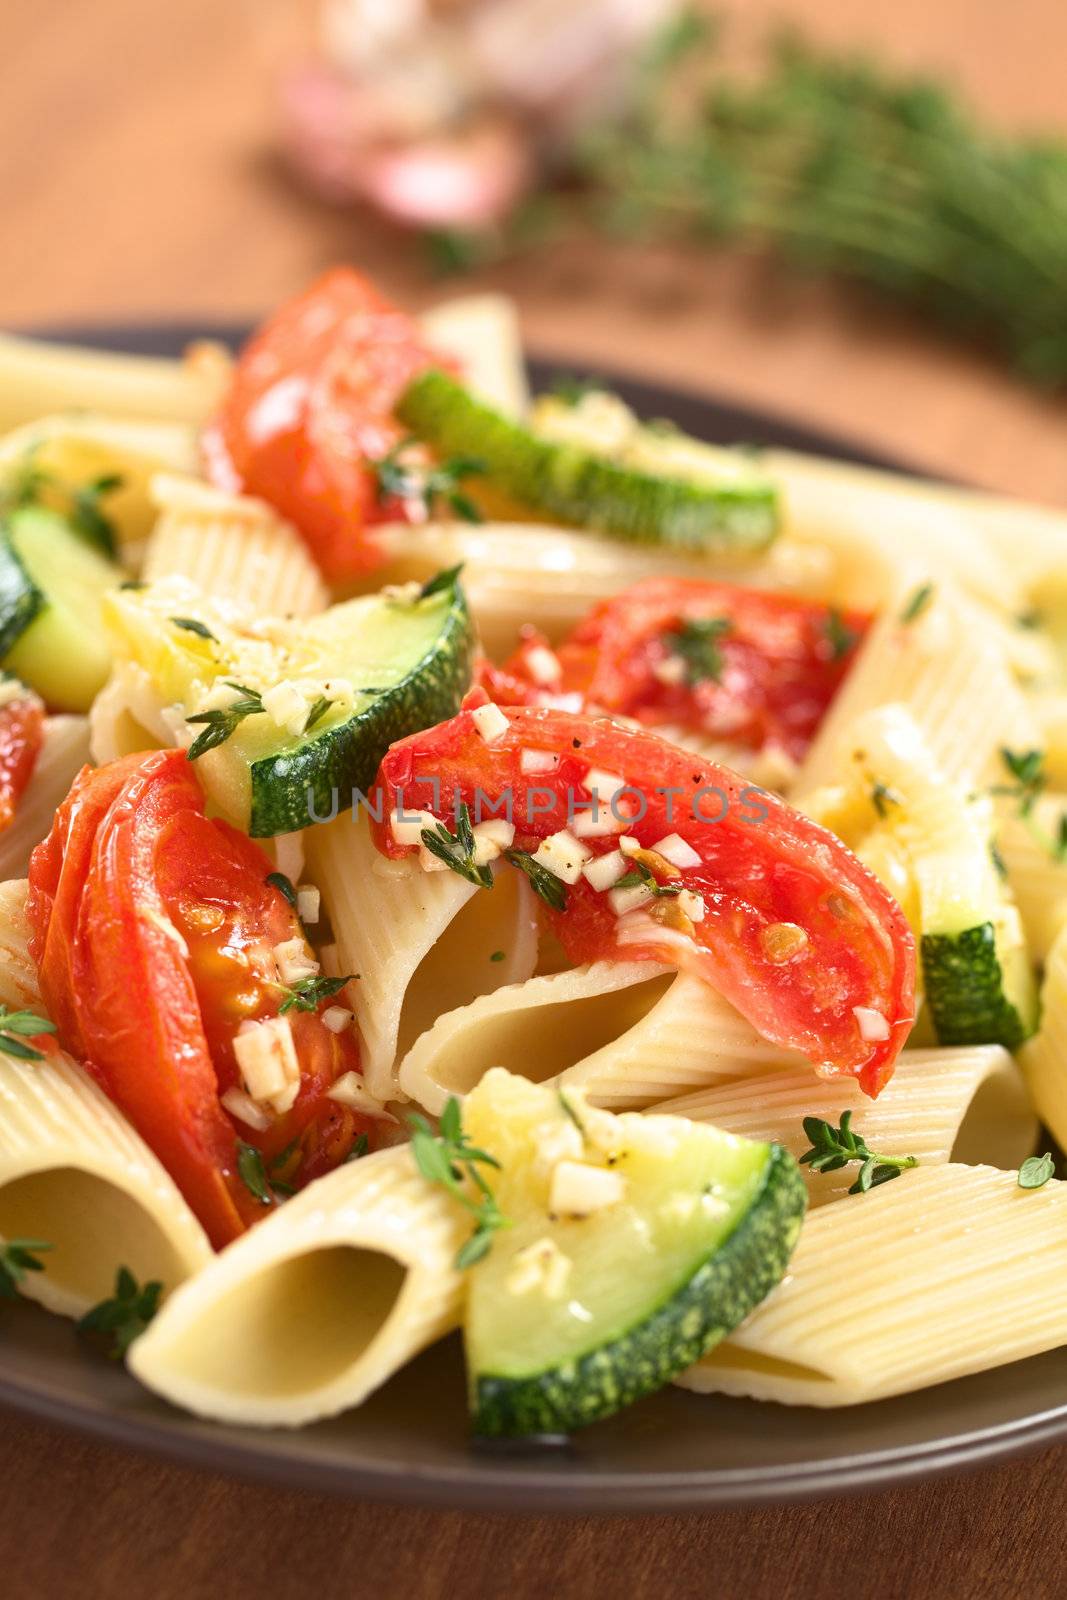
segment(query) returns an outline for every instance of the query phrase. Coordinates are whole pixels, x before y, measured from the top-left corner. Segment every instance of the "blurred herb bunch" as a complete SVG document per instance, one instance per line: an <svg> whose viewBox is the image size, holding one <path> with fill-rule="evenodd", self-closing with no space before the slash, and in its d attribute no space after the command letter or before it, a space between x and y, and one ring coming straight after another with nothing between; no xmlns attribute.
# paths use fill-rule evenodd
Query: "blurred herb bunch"
<svg viewBox="0 0 1067 1600"><path fill-rule="evenodd" d="M1067 382L1067 144L1055 140L1004 136L985 128L941 83L889 73L871 58L835 56L785 34L771 42L759 72L742 74L722 64L714 19L705 11L625 0L597 0L571 12L597 12L605 39L609 12L615 16L610 75L601 62L597 93L582 94L581 76L571 82L567 116L554 123L551 100L541 105L539 119L510 122L522 153L490 205L459 207L405 219L422 225L439 265L458 269L504 254L549 233L591 223L641 241L683 240L709 244L738 239L803 268L853 279L931 314L952 330L991 345L1031 379L1052 386ZM453 14L477 16L559 11L556 0L454 0ZM629 41L629 69L620 76L620 48ZM430 184L439 202L443 190L439 174Z"/></svg>

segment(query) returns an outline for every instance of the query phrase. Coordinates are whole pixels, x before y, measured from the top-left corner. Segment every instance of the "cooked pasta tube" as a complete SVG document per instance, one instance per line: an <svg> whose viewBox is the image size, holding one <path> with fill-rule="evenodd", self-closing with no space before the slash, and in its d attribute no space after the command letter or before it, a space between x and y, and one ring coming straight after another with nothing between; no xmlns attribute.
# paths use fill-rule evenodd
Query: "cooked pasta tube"
<svg viewBox="0 0 1067 1600"><path fill-rule="evenodd" d="M66 795L76 774L89 758L89 720L82 716L63 715L46 718L43 740L29 785L19 801L13 821L0 834L0 879L19 878L27 872L31 850L49 833L55 809Z"/></svg>
<svg viewBox="0 0 1067 1600"><path fill-rule="evenodd" d="M28 950L29 928L25 912L28 883L24 878L0 882L0 1003L12 1010L30 1009L43 1015L37 968Z"/></svg>
<svg viewBox="0 0 1067 1600"><path fill-rule="evenodd" d="M484 523L443 523L385 525L374 532L386 562L368 579L369 586L425 580L444 569L463 564L463 581L488 654L499 659L512 651L520 628L531 621L557 643L594 604L647 577L668 576L724 581L816 598L832 595L834 559L830 551L781 539L760 559L744 563L680 555L658 547L627 546L583 532L525 523Z"/></svg>
<svg viewBox="0 0 1067 1600"><path fill-rule="evenodd" d="M141 576L147 581L178 576L188 580L207 596L244 603L257 616L309 616L324 609L329 599L326 586L304 540L264 502L253 498L226 494L196 480L161 474L153 478L151 491L160 514L148 540Z"/></svg>
<svg viewBox="0 0 1067 1600"><path fill-rule="evenodd" d="M611 1041L622 1042L656 1004L673 980L670 971L652 962L617 963L604 961L502 987L442 1016L416 1040L399 1065L401 1091L438 1115L451 1095L467 1095L491 1067L502 1066L540 1083L555 1079Z"/></svg>
<svg viewBox="0 0 1067 1600"><path fill-rule="evenodd" d="M203 1416L260 1426L296 1426L355 1407L414 1356L459 1323L462 1283L453 1262L470 1227L470 1217L440 1186L429 1182L416 1171L409 1148L403 1145L349 1163L316 1182L235 1243L172 1299L130 1352L129 1365L143 1383L172 1402Z"/></svg>
<svg viewBox="0 0 1067 1600"><path fill-rule="evenodd" d="M208 419L220 399L232 369L229 355L221 345L205 341L193 345L181 360L120 354L0 333L0 432L58 411L84 409L114 416L199 425Z"/></svg>
<svg viewBox="0 0 1067 1600"><path fill-rule="evenodd" d="M949 1163L905 1172L898 1179L821 1209L807 1219L785 1279L734 1333L676 1381L688 1389L831 1408L871 1401L1012 1362L1067 1343L1067 1184L1052 1179L1037 1191L1020 1189L1015 1173Z"/></svg>
<svg viewBox="0 0 1067 1600"><path fill-rule="evenodd" d="M967 1143L991 1163L1016 1168L1033 1149L1038 1128L1019 1073L1009 1054L999 1046L904 1051L891 1080L874 1102L864 1095L853 1078L820 1079L809 1067L773 1071L714 1085L649 1108L654 1112L688 1117L749 1138L776 1141L798 1157L811 1146L802 1124L807 1116L839 1124L843 1113L852 1112L854 1131L861 1135L872 1152L893 1157L914 1156L922 1166L947 1162L956 1149L958 1136L973 1106L976 1126ZM853 1166L823 1173L804 1167L813 1207L844 1196L857 1176Z"/></svg>
<svg viewBox="0 0 1067 1600"><path fill-rule="evenodd" d="M419 323L430 346L458 360L468 388L504 416L522 418L528 407L529 393L516 303L507 296L492 294L464 296L442 303L422 315Z"/></svg>
<svg viewBox="0 0 1067 1600"><path fill-rule="evenodd" d="M531 975L537 959L537 930L534 898L525 875L507 866L496 870L492 891L481 890L448 870L425 872L416 861L391 863L379 855L371 839L367 816L362 810L306 831L308 869L322 894L334 932L343 971L357 975L349 991L356 1009L366 1086L377 1099L388 1100L398 1092L394 1068L415 1041L443 1012Z"/></svg>
<svg viewBox="0 0 1067 1600"><path fill-rule="evenodd" d="M491 1066L498 1065L539 1082L551 1081L585 1090L592 1104L610 1110L639 1109L695 1086L802 1061L798 1054L771 1046L706 983L648 962L621 963L603 961L529 979L446 1013L415 1042L399 1067L402 1090L437 1114L450 1094L467 1094Z"/></svg>
<svg viewBox="0 0 1067 1600"><path fill-rule="evenodd" d="M1021 916L1031 957L1038 963L1045 961L1060 931L1067 922L1067 864L1055 854L1054 846L1058 840L1061 815L1067 814L1067 794L1040 796L1028 818L1021 817L1014 806L1007 808L998 828L997 845L1006 869L1011 890Z"/></svg>
<svg viewBox="0 0 1067 1600"><path fill-rule="evenodd" d="M975 626L970 609L947 583L926 581L910 586L910 580L891 595L888 608L868 634L798 773L794 791L800 797L819 787L840 782L848 769L856 719L890 699L910 712L941 774L952 782L971 784L992 771L1000 745L1023 750L1040 744L1036 721L1021 690L1016 686L997 641Z"/></svg>
<svg viewBox="0 0 1067 1600"><path fill-rule="evenodd" d="M121 661L114 666L111 677L94 701L88 717L91 758L99 765L139 751L170 746L175 742L177 724L171 724L165 719L163 702L146 669L135 662Z"/></svg>

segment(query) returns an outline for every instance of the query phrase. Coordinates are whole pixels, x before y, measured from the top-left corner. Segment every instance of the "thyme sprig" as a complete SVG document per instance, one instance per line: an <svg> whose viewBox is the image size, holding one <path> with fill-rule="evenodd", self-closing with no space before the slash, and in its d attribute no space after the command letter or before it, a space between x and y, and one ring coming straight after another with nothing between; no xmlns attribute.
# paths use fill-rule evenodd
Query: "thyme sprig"
<svg viewBox="0 0 1067 1600"><path fill-rule="evenodd" d="M43 1240L28 1238L16 1238L0 1244L0 1300L16 1298L27 1273L44 1271L44 1265L38 1258L39 1254L53 1249L55 1245Z"/></svg>
<svg viewBox="0 0 1067 1600"><path fill-rule="evenodd" d="M493 881L489 866L476 863L476 844L468 807L464 802L457 810L455 835L439 820L434 826L421 829L421 842L428 850L462 878L480 888L492 889Z"/></svg>
<svg viewBox="0 0 1067 1600"><path fill-rule="evenodd" d="M401 440L383 457L369 464L374 475L378 502L397 498L424 520L447 510L466 522L477 523L483 520L482 512L460 486L469 478L486 474L486 464L475 457L456 457L440 464L429 464L411 455L418 442L412 435Z"/></svg>
<svg viewBox="0 0 1067 1600"><path fill-rule="evenodd" d="M663 642L670 654L679 658L685 663L687 684L692 687L704 681L720 682L725 663L719 642L732 628L731 619L724 617L689 619L677 628L663 635Z"/></svg>
<svg viewBox="0 0 1067 1600"><path fill-rule="evenodd" d="M242 722L248 717L265 713L261 696L258 692L238 683L228 681L225 686L238 692L239 698L223 708L217 708L188 716L186 720L190 725L204 724L203 729L193 742L187 753L189 761L194 761L228 741Z"/></svg>
<svg viewBox="0 0 1067 1600"><path fill-rule="evenodd" d="M411 1116L412 1156L420 1172L428 1181L439 1183L474 1216L476 1226L458 1252L454 1262L458 1270L464 1270L483 1258L491 1248L494 1232L510 1225L510 1220L501 1213L492 1191L478 1166L487 1166L499 1170L499 1162L490 1154L471 1145L463 1130L460 1102L451 1096L441 1114L438 1134L420 1114Z"/></svg>
<svg viewBox="0 0 1067 1600"><path fill-rule="evenodd" d="M919 1165L915 1156L894 1157L871 1153L862 1135L851 1129L852 1111L848 1110L842 1114L839 1127L814 1116L803 1118L803 1129L812 1146L799 1157L800 1164L809 1164L813 1172L834 1172L854 1162L861 1163L858 1177L848 1190L849 1194L863 1193L880 1184L898 1177L902 1171Z"/></svg>
<svg viewBox="0 0 1067 1600"><path fill-rule="evenodd" d="M123 1266L118 1269L113 1296L100 1302L82 1317L77 1325L79 1332L99 1338L107 1355L112 1359L121 1359L133 1343L146 1329L158 1311L164 1285L159 1281L150 1281L141 1286L128 1268Z"/></svg>
<svg viewBox="0 0 1067 1600"><path fill-rule="evenodd" d="M16 1059L35 1061L43 1059L42 1052L34 1047L23 1042L25 1038L56 1033L56 1025L50 1021L28 1010L13 1012L0 1003L0 1051Z"/></svg>

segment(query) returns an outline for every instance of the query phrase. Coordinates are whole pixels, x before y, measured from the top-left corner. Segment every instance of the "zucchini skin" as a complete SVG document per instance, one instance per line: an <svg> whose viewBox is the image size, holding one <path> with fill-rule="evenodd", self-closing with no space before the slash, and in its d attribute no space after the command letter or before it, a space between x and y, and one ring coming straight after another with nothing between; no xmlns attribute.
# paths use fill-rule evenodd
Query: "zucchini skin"
<svg viewBox="0 0 1067 1600"><path fill-rule="evenodd" d="M298 830L332 815L338 790L341 811L350 808L352 790L369 791L386 750L394 741L454 716L470 683L475 647L474 627L462 589L455 585L449 611L435 645L402 680L353 717L294 750L264 757L251 765L250 837L261 838Z"/></svg>
<svg viewBox="0 0 1067 1600"><path fill-rule="evenodd" d="M667 545L678 549L750 555L770 546L779 531L778 493L771 482L714 485L663 476L622 465L577 446L541 438L482 404L446 374L431 369L416 378L402 396L396 412L401 421L445 456L476 456L485 463L489 478L517 500L566 523L582 525L629 542Z"/></svg>
<svg viewBox="0 0 1067 1600"><path fill-rule="evenodd" d="M26 630L43 609L46 603L45 596L33 581L13 545L5 527L0 529L0 660L5 659Z"/></svg>
<svg viewBox="0 0 1067 1600"><path fill-rule="evenodd" d="M1032 1033L1017 1008L1005 995L993 923L987 922L957 934L922 934L920 944L925 993L939 1042L944 1045L999 1044L1013 1051Z"/></svg>
<svg viewBox="0 0 1067 1600"><path fill-rule="evenodd" d="M806 1186L796 1162L782 1146L772 1145L765 1169L762 1189L729 1235L670 1298L623 1335L558 1368L523 1377L477 1374L472 1387L473 1430L484 1438L567 1433L605 1417L659 1389L725 1337L760 1303L783 1276L802 1224L807 1202Z"/></svg>

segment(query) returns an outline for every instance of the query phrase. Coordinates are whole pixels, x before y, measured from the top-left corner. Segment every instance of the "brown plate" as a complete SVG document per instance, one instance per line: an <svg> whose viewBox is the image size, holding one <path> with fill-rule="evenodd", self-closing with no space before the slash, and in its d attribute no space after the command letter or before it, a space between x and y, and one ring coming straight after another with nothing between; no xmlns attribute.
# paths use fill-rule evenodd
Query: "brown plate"
<svg viewBox="0 0 1067 1600"><path fill-rule="evenodd" d="M461 1350L456 1337L423 1355L354 1413L295 1432L208 1424L180 1413L142 1390L121 1368L102 1361L82 1347L69 1324L25 1304L0 1308L0 1402L43 1419L190 1463L301 1488L424 1505L521 1511L634 1511L751 1504L867 1489L1002 1458L1067 1435L1067 1348L909 1396L838 1411L793 1408L668 1390L562 1444L537 1442L502 1446L471 1442L466 1427ZM877 465L892 465L843 441L727 404L612 376L610 382L646 415L667 416L708 439L784 445ZM172 327L76 330L76 336L116 348L168 353L205 330ZM568 363L534 362L538 383Z"/></svg>

